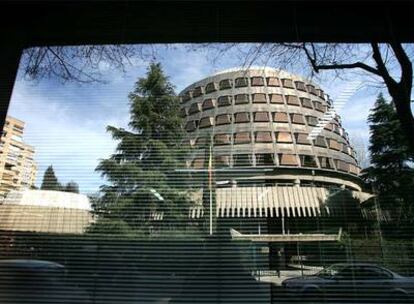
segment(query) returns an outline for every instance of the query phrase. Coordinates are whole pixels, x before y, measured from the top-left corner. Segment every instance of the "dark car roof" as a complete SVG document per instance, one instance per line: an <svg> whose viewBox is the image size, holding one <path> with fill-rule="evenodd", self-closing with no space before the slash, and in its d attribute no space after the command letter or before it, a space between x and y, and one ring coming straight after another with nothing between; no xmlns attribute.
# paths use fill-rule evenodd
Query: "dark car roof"
<svg viewBox="0 0 414 304"><path fill-rule="evenodd" d="M49 261L42 260L28 259L2 259L4 260L0 260L0 269L21 269L37 271L42 270L49 271L56 270L54 271L64 270L64 266L58 263Z"/></svg>
<svg viewBox="0 0 414 304"><path fill-rule="evenodd" d="M342 267L351 266L371 266L383 268L383 267L377 264L365 262L352 262L348 263L336 263L329 266L344 266Z"/></svg>

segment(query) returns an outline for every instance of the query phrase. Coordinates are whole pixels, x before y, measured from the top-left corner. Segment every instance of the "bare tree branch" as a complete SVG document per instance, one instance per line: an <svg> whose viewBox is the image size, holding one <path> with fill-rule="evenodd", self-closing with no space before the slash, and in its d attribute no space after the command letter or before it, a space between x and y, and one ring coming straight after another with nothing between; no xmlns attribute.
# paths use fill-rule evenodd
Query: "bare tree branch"
<svg viewBox="0 0 414 304"><path fill-rule="evenodd" d="M125 73L127 65L132 65L132 59L137 59L147 61L154 58L154 51L151 46L121 45L85 45L83 46L64 47L60 46L37 47L24 50L22 58L21 70L20 72L22 77L29 80L38 80L52 77L58 79L63 82L72 81L83 83L98 82L105 82L103 70L108 69L115 69Z"/></svg>
<svg viewBox="0 0 414 304"><path fill-rule="evenodd" d="M394 87L398 84L397 83L390 75L388 71L382 58L378 43L371 43L371 45L373 52L372 56L375 61L377 66L377 70L380 72L379 76L381 76L388 87L391 89L396 88Z"/></svg>
<svg viewBox="0 0 414 304"><path fill-rule="evenodd" d="M305 43L303 43L303 50L312 67L317 73L321 70L329 70L348 69L352 69L359 68L379 76L381 76L380 72L376 69L362 62L358 62L343 64L338 64L334 63L330 64L319 64L317 61L316 54L317 54L313 43L311 43L312 48L313 56L312 56L307 48Z"/></svg>

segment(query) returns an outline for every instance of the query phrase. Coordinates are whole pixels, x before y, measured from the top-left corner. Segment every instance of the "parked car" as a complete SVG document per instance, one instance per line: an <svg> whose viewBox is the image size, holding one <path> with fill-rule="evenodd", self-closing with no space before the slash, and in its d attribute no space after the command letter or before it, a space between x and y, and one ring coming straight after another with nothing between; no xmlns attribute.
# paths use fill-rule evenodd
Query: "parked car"
<svg viewBox="0 0 414 304"><path fill-rule="evenodd" d="M412 303L414 298L414 277L405 277L383 267L367 263L338 263L326 268L314 275L304 276L286 279L282 282L282 286L288 295L296 296L301 296L301 300L314 300L319 302L323 300L334 301L344 301L354 300L360 303L370 302L383 303L393 302L396 303Z"/></svg>
<svg viewBox="0 0 414 304"><path fill-rule="evenodd" d="M66 281L66 270L63 265L53 262L40 260L24 259L7 259L5 260L0 260L0 303L16 304L21 303L43 304L46 303L79 304L90 303L89 295L83 290L77 286L70 284Z"/></svg>

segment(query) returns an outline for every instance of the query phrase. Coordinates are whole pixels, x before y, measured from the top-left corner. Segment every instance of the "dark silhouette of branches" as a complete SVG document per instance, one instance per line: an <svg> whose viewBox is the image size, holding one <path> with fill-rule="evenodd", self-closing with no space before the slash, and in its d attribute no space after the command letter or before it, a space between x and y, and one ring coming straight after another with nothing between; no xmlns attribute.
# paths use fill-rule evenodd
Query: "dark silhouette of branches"
<svg viewBox="0 0 414 304"><path fill-rule="evenodd" d="M122 45L85 45L83 46L59 46L37 47L25 49L23 53L20 71L22 77L29 80L38 80L46 78L53 78L58 79L63 82L72 81L83 83L99 82L103 82L103 71L110 69L118 70L124 72L127 65L131 65L133 60L152 60L155 56L155 49L150 46Z"/></svg>

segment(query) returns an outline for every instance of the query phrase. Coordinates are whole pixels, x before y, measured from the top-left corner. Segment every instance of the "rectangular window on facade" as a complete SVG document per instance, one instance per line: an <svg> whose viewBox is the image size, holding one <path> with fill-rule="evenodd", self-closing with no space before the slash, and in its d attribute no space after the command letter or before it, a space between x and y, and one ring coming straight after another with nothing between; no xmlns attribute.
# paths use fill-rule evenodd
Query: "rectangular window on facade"
<svg viewBox="0 0 414 304"><path fill-rule="evenodd" d="M215 157L215 167L226 167L230 166L230 156L228 155L220 155Z"/></svg>
<svg viewBox="0 0 414 304"><path fill-rule="evenodd" d="M211 99L206 99L203 101L202 108L203 110L207 110L212 109L214 108L216 104L216 101L217 100L209 98Z"/></svg>
<svg viewBox="0 0 414 304"><path fill-rule="evenodd" d="M220 90L229 89L233 88L232 87L232 80L230 79L224 79L219 82L219 86Z"/></svg>
<svg viewBox="0 0 414 304"><path fill-rule="evenodd" d="M333 124L331 123L329 123L325 125L324 128L325 130L332 131L333 127Z"/></svg>
<svg viewBox="0 0 414 304"><path fill-rule="evenodd" d="M334 169L332 162L332 160L330 158L326 157L319 157L319 159L320 167L326 169Z"/></svg>
<svg viewBox="0 0 414 304"><path fill-rule="evenodd" d="M344 131L343 133L343 137L348 143L349 141L349 137L348 133Z"/></svg>
<svg viewBox="0 0 414 304"><path fill-rule="evenodd" d="M291 95L286 95L287 104L289 105L298 106L299 106L299 100L297 96Z"/></svg>
<svg viewBox="0 0 414 304"><path fill-rule="evenodd" d="M264 86L264 81L263 77L251 77L251 86Z"/></svg>
<svg viewBox="0 0 414 304"><path fill-rule="evenodd" d="M269 122L269 116L268 112L255 112L254 115L254 122Z"/></svg>
<svg viewBox="0 0 414 304"><path fill-rule="evenodd" d="M272 143L272 136L270 131L258 131L256 132L255 133L255 142L258 143Z"/></svg>
<svg viewBox="0 0 414 304"><path fill-rule="evenodd" d="M282 79L282 83L283 87L288 88L292 88L292 89L294 88L293 83L294 82L290 79Z"/></svg>
<svg viewBox="0 0 414 304"><path fill-rule="evenodd" d="M324 98L324 94L323 90L319 89L316 89L316 95L322 99L326 99Z"/></svg>
<svg viewBox="0 0 414 304"><path fill-rule="evenodd" d="M203 128L210 127L214 125L214 121L213 117L205 117L200 120L199 128Z"/></svg>
<svg viewBox="0 0 414 304"><path fill-rule="evenodd" d="M252 156L249 154L234 154L233 157L233 166L236 167L248 167L252 165Z"/></svg>
<svg viewBox="0 0 414 304"><path fill-rule="evenodd" d="M220 96L218 99L217 104L218 102L218 107L230 106L232 103L232 96L228 95L224 96Z"/></svg>
<svg viewBox="0 0 414 304"><path fill-rule="evenodd" d="M203 137L198 137L196 140L196 145L201 146L205 146L208 142L207 137L201 136Z"/></svg>
<svg viewBox="0 0 414 304"><path fill-rule="evenodd" d="M306 90L305 83L300 81L295 81L296 89L301 91L305 91L306 93Z"/></svg>
<svg viewBox="0 0 414 304"><path fill-rule="evenodd" d="M349 172L355 175L358 175L360 172L359 168L357 166L350 164L349 165Z"/></svg>
<svg viewBox="0 0 414 304"><path fill-rule="evenodd" d="M190 113L188 114L193 114L197 113L201 111L201 103L195 103L191 104L191 105L188 111Z"/></svg>
<svg viewBox="0 0 414 304"><path fill-rule="evenodd" d="M268 77L266 78L267 82L267 86L272 87L276 87L280 86L279 79L275 77Z"/></svg>
<svg viewBox="0 0 414 304"><path fill-rule="evenodd" d="M297 160L296 155L292 154L279 154L279 161L280 165L285 166L297 166L298 164Z"/></svg>
<svg viewBox="0 0 414 304"><path fill-rule="evenodd" d="M250 114L247 112L238 112L240 113L235 113L234 116L235 116L234 121L236 123L245 123L250 122Z"/></svg>
<svg viewBox="0 0 414 304"><path fill-rule="evenodd" d="M248 78L246 77L240 77L235 79L235 85L236 89L238 87L247 87L248 85Z"/></svg>
<svg viewBox="0 0 414 304"><path fill-rule="evenodd" d="M288 123L289 119L288 121L288 114L284 112L274 112L273 116L273 120L274 122L283 123Z"/></svg>
<svg viewBox="0 0 414 304"><path fill-rule="evenodd" d="M336 124L334 124L333 127L333 132L339 135L340 135L341 131L340 133L340 127Z"/></svg>
<svg viewBox="0 0 414 304"><path fill-rule="evenodd" d="M337 141L333 139L329 139L329 148L335 150L339 151L341 149L340 145Z"/></svg>
<svg viewBox="0 0 414 304"><path fill-rule="evenodd" d="M201 86L197 86L199 87L195 87L193 91L193 95L194 99L196 97L198 97L204 94L204 88Z"/></svg>
<svg viewBox="0 0 414 304"><path fill-rule="evenodd" d="M317 164L315 159L314 156L310 155L299 155L300 160L302 168L303 167L317 167Z"/></svg>
<svg viewBox="0 0 414 304"><path fill-rule="evenodd" d="M217 145L227 145L231 144L231 135L229 134L216 134L214 137L214 144Z"/></svg>
<svg viewBox="0 0 414 304"><path fill-rule="evenodd" d="M301 114L291 114L291 122L295 124L305 124L303 115Z"/></svg>
<svg viewBox="0 0 414 304"><path fill-rule="evenodd" d="M238 104L244 104L249 103L249 95L247 94L237 94L239 95L235 95L235 102L236 106Z"/></svg>
<svg viewBox="0 0 414 304"><path fill-rule="evenodd" d="M351 152L347 144L346 143L342 143L340 144L341 146L341 150L342 152L350 155L351 153L349 152Z"/></svg>
<svg viewBox="0 0 414 304"><path fill-rule="evenodd" d="M250 132L239 132L234 134L234 144L243 144L250 143L251 141L251 136Z"/></svg>
<svg viewBox="0 0 414 304"><path fill-rule="evenodd" d="M207 84L205 88L205 93L207 94L212 92L217 91L218 88L217 83L213 82L211 82Z"/></svg>
<svg viewBox="0 0 414 304"><path fill-rule="evenodd" d="M229 114L220 114L222 115L217 115L216 118L216 125L220 125L229 124L231 123L231 115Z"/></svg>
<svg viewBox="0 0 414 304"><path fill-rule="evenodd" d="M197 158L193 160L192 165L193 168L200 169L204 167L204 162L206 161L202 158Z"/></svg>
<svg viewBox="0 0 414 304"><path fill-rule="evenodd" d="M274 154L272 153L263 153L259 154L256 154L255 156L256 162L256 166L272 166L275 164L274 159Z"/></svg>
<svg viewBox="0 0 414 304"><path fill-rule="evenodd" d="M318 122L318 118L314 116L306 116L307 124L310 126L316 126Z"/></svg>
<svg viewBox="0 0 414 304"><path fill-rule="evenodd" d="M340 160L335 160L336 164L337 170L345 172L348 172L349 170L349 164L344 161Z"/></svg>
<svg viewBox="0 0 414 304"><path fill-rule="evenodd" d="M325 105L324 107L322 103L317 101L313 101L314 107L314 109L320 112L325 112Z"/></svg>
<svg viewBox="0 0 414 304"><path fill-rule="evenodd" d="M290 132L276 132L276 142L279 143L293 143L292 136Z"/></svg>
<svg viewBox="0 0 414 304"><path fill-rule="evenodd" d="M185 126L185 130L189 132L191 132L195 130L196 130L197 126L197 125L196 121L192 120L194 121L188 121Z"/></svg>
<svg viewBox="0 0 414 304"><path fill-rule="evenodd" d="M302 106L302 107L306 108L313 109L312 103L310 99L308 98L300 98Z"/></svg>
<svg viewBox="0 0 414 304"><path fill-rule="evenodd" d="M284 104L283 96L280 94L269 94L269 97L270 103L277 104Z"/></svg>
<svg viewBox="0 0 414 304"><path fill-rule="evenodd" d="M253 103L266 103L266 94L262 93L255 93L257 94L252 94L252 99Z"/></svg>
<svg viewBox="0 0 414 304"><path fill-rule="evenodd" d="M307 86L306 84L307 89L310 94L317 95L315 87L312 85L308 84Z"/></svg>
<svg viewBox="0 0 414 304"><path fill-rule="evenodd" d="M308 138L307 139L308 135L307 133L295 133L295 137L296 141L297 144L308 145L312 144L311 143L309 139Z"/></svg>
<svg viewBox="0 0 414 304"><path fill-rule="evenodd" d="M190 91L185 92L181 97L181 101L183 102L186 102L190 100L192 97L192 92Z"/></svg>
<svg viewBox="0 0 414 304"><path fill-rule="evenodd" d="M318 147L322 147L326 148L327 146L326 141L325 143L325 138L321 136L317 136L315 140L314 141L314 145Z"/></svg>

